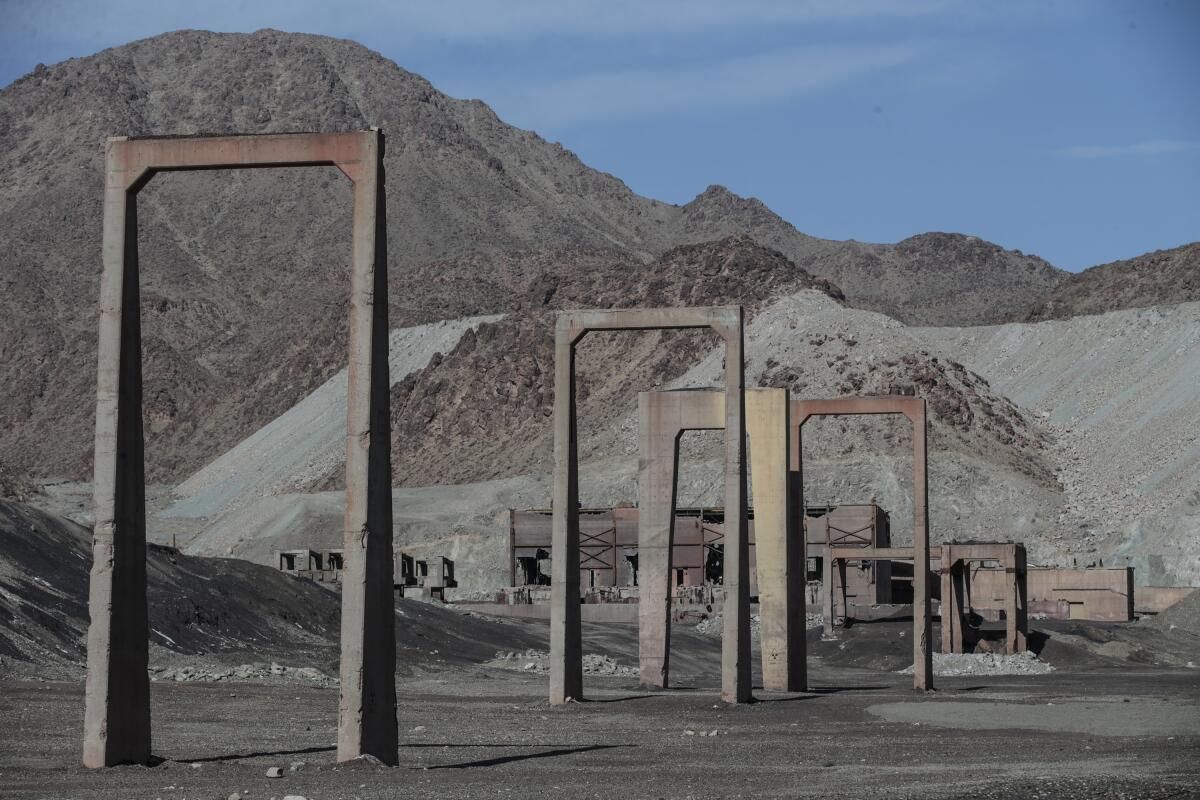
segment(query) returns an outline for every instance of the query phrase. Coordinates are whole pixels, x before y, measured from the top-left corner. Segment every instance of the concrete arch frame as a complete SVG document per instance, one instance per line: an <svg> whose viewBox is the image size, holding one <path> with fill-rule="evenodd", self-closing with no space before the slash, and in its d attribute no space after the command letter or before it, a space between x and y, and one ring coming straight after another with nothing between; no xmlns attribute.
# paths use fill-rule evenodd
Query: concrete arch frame
<svg viewBox="0 0 1200 800"><path fill-rule="evenodd" d="M139 270L137 244L137 194L158 172L305 166L335 166L354 183L347 429L346 508L344 523L345 568L343 574L338 759L343 762L367 753L390 765L397 762L394 613L392 595L392 543L385 178L383 132L371 131L202 137L110 138L106 144L103 255L100 300L94 494L95 505L94 560L90 577L83 763L88 767L149 762L151 754L146 587L146 555Z"/></svg>
<svg viewBox="0 0 1200 800"><path fill-rule="evenodd" d="M750 471L753 478L758 583L762 625L761 646L763 689L770 691L804 691L807 686L803 565L804 544L797 537L792 505L793 481L789 469L790 398L788 389L745 389L745 424L750 446ZM680 440L686 430L723 430L725 423L725 393L704 389L683 389L639 393L639 660L640 681L645 687L666 688L669 682L672 559Z"/></svg>
<svg viewBox="0 0 1200 800"><path fill-rule="evenodd" d="M591 331L638 331L676 329L712 329L723 339L725 350L725 463L726 549L724 562L726 594L722 650L722 699L730 703L749 702L752 698L744 411L744 318L742 306L719 307L568 311L558 313L555 330L554 483L552 522L551 641L549 700L552 706L583 698L579 570L578 449L576 415L575 359L577 344Z"/></svg>
<svg viewBox="0 0 1200 800"><path fill-rule="evenodd" d="M911 422L913 433L913 494L914 528L912 554L914 566L914 590L913 615L914 689L922 691L933 689L930 641L932 629L929 585L928 470L927 445L927 412L925 398L894 395L793 401L791 426L794 432L792 439L791 469L795 472L797 488L797 514L804 515L803 451L802 429L807 420L817 416L902 415ZM826 557L825 569L826 615L830 613L832 590L832 558ZM802 519L795 523L802 526Z"/></svg>

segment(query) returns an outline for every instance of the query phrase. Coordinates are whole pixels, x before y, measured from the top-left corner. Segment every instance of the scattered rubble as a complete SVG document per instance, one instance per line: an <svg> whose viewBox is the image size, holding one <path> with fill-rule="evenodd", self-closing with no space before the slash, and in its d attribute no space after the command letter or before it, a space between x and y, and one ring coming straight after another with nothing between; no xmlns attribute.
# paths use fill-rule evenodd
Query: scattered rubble
<svg viewBox="0 0 1200 800"><path fill-rule="evenodd" d="M1046 662L1040 661L1034 653L1027 652L1010 655L1004 655L992 653L973 653L955 654L933 653L933 669L935 677L974 676L1025 675L1045 674L1054 671L1054 667ZM903 674L912 674L914 668L910 665L899 672Z"/></svg>
<svg viewBox="0 0 1200 800"><path fill-rule="evenodd" d="M269 664L245 664L225 669L215 668L199 668L188 666L176 667L151 666L148 671L152 681L161 682L213 682L281 679L308 682L327 687L338 685L338 679L327 676L318 669L310 667L290 667L273 662Z"/></svg>
<svg viewBox="0 0 1200 800"><path fill-rule="evenodd" d="M723 628L723 614L717 613L703 620L694 627L695 631L704 635L721 638ZM759 641L761 633L761 616L754 613L751 617L751 633L752 641ZM806 613L806 629L811 629L821 627L824 619L820 613Z"/></svg>
<svg viewBox="0 0 1200 800"><path fill-rule="evenodd" d="M549 653L542 650L530 649L525 651L515 652L500 651L486 666L515 670L536 674L548 674L550 670L549 665ZM624 677L638 677L638 668L620 664L610 656L599 654L584 654L583 659L583 673L589 675Z"/></svg>

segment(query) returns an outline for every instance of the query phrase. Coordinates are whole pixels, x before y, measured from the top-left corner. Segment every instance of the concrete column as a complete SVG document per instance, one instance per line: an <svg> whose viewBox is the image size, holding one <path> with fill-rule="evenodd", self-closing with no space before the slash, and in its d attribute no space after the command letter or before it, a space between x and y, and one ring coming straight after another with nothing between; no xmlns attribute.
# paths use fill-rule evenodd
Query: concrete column
<svg viewBox="0 0 1200 800"><path fill-rule="evenodd" d="M920 414L909 417L913 428L914 485L913 490L914 520L913 534L914 544L913 617L914 689L923 691L933 689L932 653L930 648L931 628L931 606L929 592L929 537L927 507L928 501L927 428L926 403L923 398L920 402Z"/></svg>
<svg viewBox="0 0 1200 800"><path fill-rule="evenodd" d="M392 535L388 337L386 220L382 134L376 131L369 141L354 172L354 198L350 336L348 378L346 505L344 524L344 564L342 578L340 691L337 759L343 762L370 754L386 764L398 763L395 676L396 659Z"/></svg>
<svg viewBox="0 0 1200 800"><path fill-rule="evenodd" d="M725 457L724 590L722 656L722 699L733 704L752 701L747 488L745 464L745 411L743 344L743 312L740 306L736 310L736 323L720 331L725 343Z"/></svg>
<svg viewBox="0 0 1200 800"><path fill-rule="evenodd" d="M834 584L837 594L835 598L835 615L837 607L841 609L842 627L847 627L850 616L848 602L846 573L847 569L847 561L843 559L836 559L834 566Z"/></svg>
<svg viewBox="0 0 1200 800"><path fill-rule="evenodd" d="M943 653L962 653L964 648L963 635L964 583L966 579L965 565L960 563L950 545L943 545L940 562L940 573L942 578L941 629L941 648Z"/></svg>
<svg viewBox="0 0 1200 800"><path fill-rule="evenodd" d="M1017 600L1017 622L1016 639L1017 647L1016 652L1025 652L1028 646L1027 642L1028 632L1027 575L1027 557L1025 547L1018 544L1015 548L1015 569Z"/></svg>
<svg viewBox="0 0 1200 800"><path fill-rule="evenodd" d="M1005 587L1006 605L1005 609L1006 623L1006 651L1009 655L1025 651L1026 647L1026 617L1024 583L1025 567L1023 549L1015 545L1009 545L1006 549L1007 558L1004 566L1006 575Z"/></svg>
<svg viewBox="0 0 1200 800"><path fill-rule="evenodd" d="M795 528L792 495L793 484L789 469L790 399L788 389L748 389L746 393L746 425L749 438L756 534L756 560L760 607L763 688L772 691L804 691L806 687L804 568L804 544Z"/></svg>
<svg viewBox="0 0 1200 800"><path fill-rule="evenodd" d="M152 753L148 677L148 622L146 596L144 469L136 186L139 175L128 173L119 138L107 142L99 333L94 489L95 521L89 593L90 622L87 643L83 764L88 767L148 762Z"/></svg>
<svg viewBox="0 0 1200 800"><path fill-rule="evenodd" d="M669 402L671 395L657 392L639 393L639 506L638 529L639 589L639 658L640 682L645 687L664 688L668 687L671 616L672 553L678 468L678 444L682 428L677 405Z"/></svg>
<svg viewBox="0 0 1200 800"><path fill-rule="evenodd" d="M940 589L941 593L940 618L941 652L946 653L952 652L952 632L954 625L953 600L953 589L951 567L947 560L946 552L947 548L943 545L943 553L939 568L940 576Z"/></svg>
<svg viewBox="0 0 1200 800"><path fill-rule="evenodd" d="M830 637L834 632L834 573L835 573L831 548L827 542L823 552L822 565L822 594L824 602L823 613L823 629L825 636Z"/></svg>
<svg viewBox="0 0 1200 800"><path fill-rule="evenodd" d="M957 653L965 652L964 638L965 632L964 618L968 607L966 603L966 586L969 581L969 564L959 560L951 562L950 571L950 588L951 592L949 612L951 620L950 627L951 634L950 647L946 652Z"/></svg>
<svg viewBox="0 0 1200 800"><path fill-rule="evenodd" d="M1006 623L1005 652L1010 655L1018 653L1017 630L1017 585L1015 569L1010 564L1005 566L1005 611Z"/></svg>
<svg viewBox="0 0 1200 800"><path fill-rule="evenodd" d="M569 699L582 700L582 660L579 576L579 538L577 509L578 489L576 404L574 378L576 337L566 318L558 317L555 334L554 478L552 520L552 541L550 695L550 704L563 704ZM639 553L639 573L643 570ZM639 585L644 581L639 574Z"/></svg>

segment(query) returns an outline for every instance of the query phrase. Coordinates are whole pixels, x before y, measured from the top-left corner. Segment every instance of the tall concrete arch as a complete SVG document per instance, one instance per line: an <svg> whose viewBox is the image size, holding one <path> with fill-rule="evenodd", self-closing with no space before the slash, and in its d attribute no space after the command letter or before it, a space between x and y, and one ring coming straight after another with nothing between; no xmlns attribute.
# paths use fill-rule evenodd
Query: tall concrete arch
<svg viewBox="0 0 1200 800"><path fill-rule="evenodd" d="M110 138L106 145L103 251L100 304L94 494L95 499L94 560L90 578L88 650L83 763L90 768L151 759L151 726L147 670L148 638L139 270L137 243L137 194L158 172L222 169L334 165L354 183L354 194L347 427L347 498L344 525L345 564L342 588L341 674L337 756L343 762L368 753L391 765L397 762L394 613L392 595L392 542L385 181L383 132L373 129L355 132L203 137Z"/></svg>
<svg viewBox="0 0 1200 800"><path fill-rule="evenodd" d="M793 401L790 425L793 429L791 466L798 486L797 514L805 514L803 471L803 427L810 418L819 416L902 415L912 424L913 458L913 501L914 523L912 556L914 565L913 594L913 617L914 689L922 691L933 689L932 651L930 644L932 627L929 581L929 564L927 420L926 399L918 397L894 395L835 398ZM832 623L832 559L826 555L825 566L826 626ZM798 523L803 530L802 518Z"/></svg>
<svg viewBox="0 0 1200 800"><path fill-rule="evenodd" d="M722 699L735 704L752 700L744 408L744 318L742 306L640 309L559 312L555 330L554 484L552 519L551 647L549 700L556 705L583 698L579 566L578 451L576 416L575 356L577 344L590 332L623 330L712 329L723 339L725 348L725 462L726 546L724 563L726 596L722 649Z"/></svg>

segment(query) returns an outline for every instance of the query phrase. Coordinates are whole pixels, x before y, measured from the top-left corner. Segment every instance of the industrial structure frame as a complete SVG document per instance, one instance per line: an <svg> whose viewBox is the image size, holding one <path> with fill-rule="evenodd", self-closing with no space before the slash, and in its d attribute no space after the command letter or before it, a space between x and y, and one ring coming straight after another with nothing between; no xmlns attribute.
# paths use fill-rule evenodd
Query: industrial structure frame
<svg viewBox="0 0 1200 800"><path fill-rule="evenodd" d="M963 653L964 649L962 620L969 583L966 572L970 562L996 561L1006 573L1004 594L1006 627L1005 652L1010 655L1027 650L1028 615L1027 588L1027 559L1025 545L1018 543L952 543L941 544L939 561L941 584L941 648L943 653Z"/></svg>
<svg viewBox="0 0 1200 800"><path fill-rule="evenodd" d="M771 691L804 691L806 687L805 616L803 583L804 545L796 536L791 475L789 471L789 435L790 397L787 389L756 388L744 390L745 424L749 444L756 527L757 572L762 625L761 646L763 689ZM725 423L725 393L707 389L682 389L639 393L639 519L638 524L639 614L639 671L642 685L666 689L669 679L671 592L680 439L687 430L723 430Z"/></svg>
<svg viewBox="0 0 1200 800"><path fill-rule="evenodd" d="M803 447L802 428L810 418L818 416L904 415L913 426L913 508L914 516L912 556L914 563L913 590L913 615L914 689L922 691L933 689L932 653L929 641L932 634L931 605L929 589L929 560L927 424L926 400L918 396L845 397L831 399L793 400L791 412L792 440L791 470L795 473L797 488L797 514L804 514ZM824 563L824 590L826 597L826 613L831 615L834 558L825 558Z"/></svg>
<svg viewBox="0 0 1200 800"><path fill-rule="evenodd" d="M83 762L88 768L151 760L146 580L145 484L136 198L138 193L158 172L334 165L353 182L354 192L347 427L346 498L342 584L341 661L337 758L342 762L369 754L388 764L397 763L394 612L392 598L392 541L384 134L375 128L366 131L201 137L109 138L106 143L103 254L100 300L94 494L95 501L94 560L90 577L88 651Z"/></svg>
<svg viewBox="0 0 1200 800"><path fill-rule="evenodd" d="M725 605L722 644L722 699L733 704L752 700L744 406L744 314L741 306L722 307L563 311L557 315L555 333L554 480L552 519L551 640L549 700L554 706L583 698L579 564L578 443L577 439L575 361L577 344L590 332L712 328L723 340L725 351L725 504L726 512L724 566Z"/></svg>

